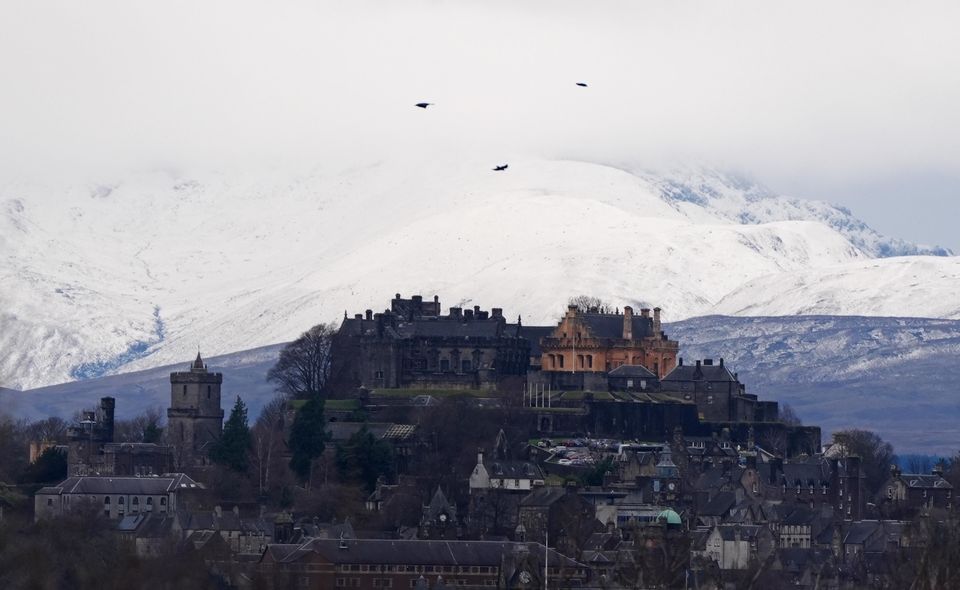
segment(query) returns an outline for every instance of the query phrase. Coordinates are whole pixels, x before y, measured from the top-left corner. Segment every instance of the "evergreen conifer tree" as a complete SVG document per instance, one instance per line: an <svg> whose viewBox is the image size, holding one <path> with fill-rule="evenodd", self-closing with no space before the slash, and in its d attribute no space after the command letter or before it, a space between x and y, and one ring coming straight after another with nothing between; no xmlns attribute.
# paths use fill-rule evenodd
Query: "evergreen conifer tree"
<svg viewBox="0 0 960 590"><path fill-rule="evenodd" d="M248 467L248 453L251 443L251 435L248 424L247 409L239 395L227 421L224 426L223 432L219 440L213 447L210 453L210 457L214 462L241 473L246 471Z"/></svg>
<svg viewBox="0 0 960 590"><path fill-rule="evenodd" d="M295 416L291 429L289 445L292 456L290 462L290 467L302 482L307 482L310 477L312 462L323 453L328 436L325 428L326 424L324 416L324 401L318 394L314 394L300 407Z"/></svg>

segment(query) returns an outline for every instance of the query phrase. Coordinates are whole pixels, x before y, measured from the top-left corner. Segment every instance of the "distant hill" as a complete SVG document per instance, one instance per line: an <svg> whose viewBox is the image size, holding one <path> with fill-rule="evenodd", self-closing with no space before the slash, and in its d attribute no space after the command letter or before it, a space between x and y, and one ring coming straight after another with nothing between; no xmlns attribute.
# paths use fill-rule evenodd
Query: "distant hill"
<svg viewBox="0 0 960 590"><path fill-rule="evenodd" d="M78 410L94 406L102 396L117 397L116 419L129 418L150 407L168 408L170 399L169 373L186 369L192 359L185 359L183 363L135 372L78 381L23 391L0 388L0 408L14 416L35 419L56 415L68 418ZM222 406L228 411L235 396L240 395L248 407L251 422L256 419L263 405L275 395L274 386L265 379L266 373L275 362L284 344L278 344L204 359L211 371L224 374Z"/></svg>

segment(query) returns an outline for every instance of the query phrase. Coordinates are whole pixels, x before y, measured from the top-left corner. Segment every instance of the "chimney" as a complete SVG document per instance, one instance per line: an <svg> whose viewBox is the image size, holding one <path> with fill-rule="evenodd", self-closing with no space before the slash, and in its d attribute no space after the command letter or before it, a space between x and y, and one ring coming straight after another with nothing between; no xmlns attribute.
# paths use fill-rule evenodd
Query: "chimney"
<svg viewBox="0 0 960 590"><path fill-rule="evenodd" d="M623 331L622 338L628 340L632 340L633 338L632 327L633 311L630 306L624 306L623 325Z"/></svg>
<svg viewBox="0 0 960 590"><path fill-rule="evenodd" d="M720 367L724 367L724 360L722 356L719 360L719 365Z"/></svg>
<svg viewBox="0 0 960 590"><path fill-rule="evenodd" d="M654 335L660 334L661 330L661 308L655 307L653 310L654 313L653 318L653 329Z"/></svg>
<svg viewBox="0 0 960 590"><path fill-rule="evenodd" d="M697 368L701 367L701 360L696 360L696 366Z"/></svg>
<svg viewBox="0 0 960 590"><path fill-rule="evenodd" d="M480 307L479 305L475 305L473 309L474 315L474 316L478 316L480 312Z"/></svg>
<svg viewBox="0 0 960 590"><path fill-rule="evenodd" d="M412 300L415 304L419 304L422 303L422 296L420 295L414 295L413 297L412 295Z"/></svg>
<svg viewBox="0 0 960 590"><path fill-rule="evenodd" d="M503 316L503 312L502 308L492 308L491 311L492 317L495 319L501 319Z"/></svg>
<svg viewBox="0 0 960 590"><path fill-rule="evenodd" d="M678 359L678 366L683 366L683 359L684 358L680 357Z"/></svg>
<svg viewBox="0 0 960 590"><path fill-rule="evenodd" d="M435 295L433 300L435 304L436 303L439 303L439 296L437 295Z"/></svg>
<svg viewBox="0 0 960 590"><path fill-rule="evenodd" d="M395 299L398 300L402 299L401 298L401 294L400 293L396 293L395 295Z"/></svg>
<svg viewBox="0 0 960 590"><path fill-rule="evenodd" d="M641 308L641 317L645 318L649 318L650 316L650 309L648 308Z"/></svg>
<svg viewBox="0 0 960 590"><path fill-rule="evenodd" d="M362 320L363 318L363 314L355 314L355 319L358 320Z"/></svg>
<svg viewBox="0 0 960 590"><path fill-rule="evenodd" d="M462 308L458 307L450 307L449 310L449 318L459 320L463 318L463 312Z"/></svg>
<svg viewBox="0 0 960 590"><path fill-rule="evenodd" d="M466 309L463 313L464 313L464 318L467 322L474 319L474 310L470 309Z"/></svg>
<svg viewBox="0 0 960 590"><path fill-rule="evenodd" d="M365 312L365 319L368 320L372 320L373 318L373 314L372 310L368 309Z"/></svg>
<svg viewBox="0 0 960 590"><path fill-rule="evenodd" d="M713 360L712 358L708 358L703 360L703 364L706 366L712 366L713 364Z"/></svg>

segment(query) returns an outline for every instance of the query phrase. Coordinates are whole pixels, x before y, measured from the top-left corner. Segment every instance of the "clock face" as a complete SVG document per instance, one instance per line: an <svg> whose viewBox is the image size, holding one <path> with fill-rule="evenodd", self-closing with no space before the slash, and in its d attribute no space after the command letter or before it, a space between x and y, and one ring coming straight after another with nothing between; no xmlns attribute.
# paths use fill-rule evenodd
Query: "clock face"
<svg viewBox="0 0 960 590"><path fill-rule="evenodd" d="M447 518L447 515L445 514L440 514L439 516L439 520L442 522L446 522Z"/></svg>
<svg viewBox="0 0 960 590"><path fill-rule="evenodd" d="M522 583L527 584L531 582L532 578L531 574L527 571L523 570L525 571L521 571L519 575L519 579Z"/></svg>
<svg viewBox="0 0 960 590"><path fill-rule="evenodd" d="M668 484L668 489L672 491L675 487L675 484L671 482L671 483Z"/></svg>

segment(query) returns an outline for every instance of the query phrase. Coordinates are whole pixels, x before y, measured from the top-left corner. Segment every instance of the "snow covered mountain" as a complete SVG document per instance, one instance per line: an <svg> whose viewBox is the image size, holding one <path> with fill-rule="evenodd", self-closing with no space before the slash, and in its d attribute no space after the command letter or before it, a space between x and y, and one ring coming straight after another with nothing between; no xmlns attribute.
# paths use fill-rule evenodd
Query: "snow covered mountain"
<svg viewBox="0 0 960 590"><path fill-rule="evenodd" d="M738 177L697 169L662 172L634 171L589 162L513 159L507 172L491 173L489 161L419 162L412 159L353 168L205 173L154 171L86 183L0 183L0 386L25 388L180 362L197 352L214 355L287 341L313 324L370 308L382 309L394 293L440 295L445 305L499 306L531 323L552 323L569 296L586 292L619 304L660 305L669 321L736 307L735 313L806 313L819 309L852 314L890 313L889 305L868 305L858 290L884 277L891 290L913 295L909 316L956 317L957 310L931 294L958 292L956 257L911 259L911 273L891 277L883 265L901 265L900 258L878 258L893 253L936 253L879 236L840 208L777 196ZM814 280L823 269L829 269L831 289ZM805 286L781 291L786 279Z"/></svg>

